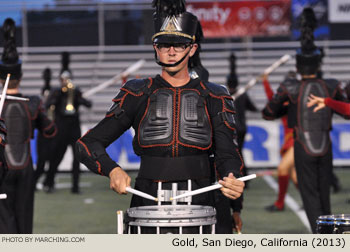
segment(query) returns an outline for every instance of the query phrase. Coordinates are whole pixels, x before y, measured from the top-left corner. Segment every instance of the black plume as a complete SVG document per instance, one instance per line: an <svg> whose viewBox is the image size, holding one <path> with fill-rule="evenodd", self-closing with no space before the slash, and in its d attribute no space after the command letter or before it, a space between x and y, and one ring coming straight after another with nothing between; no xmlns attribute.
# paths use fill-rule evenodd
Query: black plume
<svg viewBox="0 0 350 252"><path fill-rule="evenodd" d="M315 16L314 12L312 8L309 7L304 9L302 14L301 15L301 22L300 20L301 26L301 36L300 41L301 39L301 45L302 53L305 54L312 54L317 48L314 43L314 36L313 32L317 26L317 20Z"/></svg>
<svg viewBox="0 0 350 252"><path fill-rule="evenodd" d="M159 15L163 14L167 16L171 16L175 15L176 16L186 11L186 5L185 0L153 0L152 5L152 6L156 8L156 13Z"/></svg>
<svg viewBox="0 0 350 252"><path fill-rule="evenodd" d="M70 55L68 52L63 52L61 55L61 62L62 66L61 73L65 71L69 71Z"/></svg>
<svg viewBox="0 0 350 252"><path fill-rule="evenodd" d="M50 83L51 81L51 69L49 68L47 68L43 71L42 76L42 77L44 81L44 86L42 88L42 95L45 95L45 91L50 91L51 89Z"/></svg>
<svg viewBox="0 0 350 252"><path fill-rule="evenodd" d="M45 85L49 85L51 80L51 74L52 76L51 71L51 69L50 68L46 68L43 72L42 77L45 83Z"/></svg>
<svg viewBox="0 0 350 252"><path fill-rule="evenodd" d="M7 18L4 22L3 27L4 43L4 47L3 51L2 58L3 63L8 64L15 64L18 62L19 58L18 53L16 47L15 35L16 29L14 20L10 18Z"/></svg>
<svg viewBox="0 0 350 252"><path fill-rule="evenodd" d="M235 76L236 72L236 57L234 53L232 52L229 58L230 64L230 68L231 74L234 74Z"/></svg>
<svg viewBox="0 0 350 252"><path fill-rule="evenodd" d="M201 47L201 42L204 37L203 34L202 28L200 23L198 20L197 27L195 35L195 41L198 46L198 47L195 53L190 59L189 64L190 68L193 68L197 66L202 66L200 57Z"/></svg>

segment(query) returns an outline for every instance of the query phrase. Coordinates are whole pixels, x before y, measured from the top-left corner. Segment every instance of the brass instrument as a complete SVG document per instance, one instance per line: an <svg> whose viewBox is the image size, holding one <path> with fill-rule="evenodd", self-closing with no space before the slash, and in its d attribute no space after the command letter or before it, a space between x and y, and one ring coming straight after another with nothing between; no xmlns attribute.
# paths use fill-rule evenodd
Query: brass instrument
<svg viewBox="0 0 350 252"><path fill-rule="evenodd" d="M76 110L74 106L74 105L75 87L70 79L66 79L63 81L67 84L61 88L63 93L67 93L67 97L65 109L64 113L67 115L72 115L76 113Z"/></svg>

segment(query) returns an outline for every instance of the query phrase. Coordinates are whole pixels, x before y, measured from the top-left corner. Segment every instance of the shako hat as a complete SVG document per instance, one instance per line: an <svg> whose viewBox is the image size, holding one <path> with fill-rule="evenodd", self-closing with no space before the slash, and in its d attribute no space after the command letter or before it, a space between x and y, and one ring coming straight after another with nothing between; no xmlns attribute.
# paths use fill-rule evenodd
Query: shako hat
<svg viewBox="0 0 350 252"><path fill-rule="evenodd" d="M15 34L16 30L15 23L13 19L7 18L4 22L2 29L4 38L4 46L2 55L0 63L0 79L6 79L8 73L12 74L11 75L11 79L19 80L22 76L22 69L21 67L22 63L19 58L16 46Z"/></svg>
<svg viewBox="0 0 350 252"><path fill-rule="evenodd" d="M313 32L317 26L317 20L315 16L314 12L312 8L308 7L303 10L301 17L301 35L300 39L301 47L297 50L296 59L296 66L300 74L305 75L309 75L317 73L321 63L322 59L322 53L317 47L314 43L314 36Z"/></svg>
<svg viewBox="0 0 350 252"><path fill-rule="evenodd" d="M156 10L153 16L154 20L154 25L155 33L152 38L153 43L194 43L196 40L196 36L197 26L198 20L196 16L189 12L186 13L185 0L153 0L152 6L156 8Z"/></svg>
<svg viewBox="0 0 350 252"><path fill-rule="evenodd" d="M63 79L72 79L72 73L69 67L70 61L70 53L65 51L61 53L61 66L60 77Z"/></svg>

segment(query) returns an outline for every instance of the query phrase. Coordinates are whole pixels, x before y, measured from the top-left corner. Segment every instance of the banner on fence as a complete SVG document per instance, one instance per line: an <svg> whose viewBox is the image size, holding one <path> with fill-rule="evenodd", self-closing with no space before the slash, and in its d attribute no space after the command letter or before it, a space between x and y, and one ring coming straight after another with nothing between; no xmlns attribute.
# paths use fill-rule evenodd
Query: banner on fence
<svg viewBox="0 0 350 252"><path fill-rule="evenodd" d="M203 28L204 36L208 38L223 37L261 36L289 35L290 27L290 0L281 0L279 1L237 1L231 2L227 1L223 2L218 1L206 2L192 2L187 5L187 11L188 11L196 15L199 19Z"/></svg>
<svg viewBox="0 0 350 252"><path fill-rule="evenodd" d="M283 128L278 120L274 121L252 120L254 121L248 121L248 131L246 135L245 144L243 150L243 154L247 167L260 167L264 168L273 167L277 167L280 160L280 148L283 143ZM350 166L350 140L350 123L345 121L340 121L333 124L333 129L331 134L333 145L333 150L334 166ZM133 130L129 130L123 134L120 138L109 146L107 151L112 158L125 169L138 169L140 160L138 156L134 153L132 146L132 141L134 134ZM72 164L72 150L69 148L63 160L60 165L59 170L64 171L71 170ZM35 147L36 141L32 140L32 152L34 163L37 159L36 149ZM85 132L93 126L90 125L83 125L82 132Z"/></svg>

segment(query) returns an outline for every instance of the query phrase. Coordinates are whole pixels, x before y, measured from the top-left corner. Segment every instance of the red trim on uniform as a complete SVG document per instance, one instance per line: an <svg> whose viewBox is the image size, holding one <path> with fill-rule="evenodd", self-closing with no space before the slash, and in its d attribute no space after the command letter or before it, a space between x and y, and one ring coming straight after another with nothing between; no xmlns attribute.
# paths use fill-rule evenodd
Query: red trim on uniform
<svg viewBox="0 0 350 252"><path fill-rule="evenodd" d="M176 89L172 89L174 93L173 100L173 141L172 152L172 156L175 157L175 149L176 133Z"/></svg>
<svg viewBox="0 0 350 252"><path fill-rule="evenodd" d="M51 122L51 123L48 127L43 130L45 131L45 129L53 127L54 127L54 132L51 134L47 134L44 132L43 131L43 136L47 138L54 138L52 137L56 136L58 130L54 123L55 122Z"/></svg>
<svg viewBox="0 0 350 252"><path fill-rule="evenodd" d="M225 125L230 129L234 131L236 130L236 129L232 127L227 123L229 122L224 121Z"/></svg>
<svg viewBox="0 0 350 252"><path fill-rule="evenodd" d="M178 144L186 147L198 149L202 150L206 150L210 149L212 145L212 140L209 146L205 147L201 147L193 145L186 144L179 141Z"/></svg>
<svg viewBox="0 0 350 252"><path fill-rule="evenodd" d="M96 161L96 163L98 166L97 170L100 175L104 175L102 172L101 165L99 161Z"/></svg>
<svg viewBox="0 0 350 252"><path fill-rule="evenodd" d="M124 91L134 96L138 96L136 97L141 96L145 93L141 92L139 93L141 94L137 94L127 89L123 88L119 89L123 91Z"/></svg>
<svg viewBox="0 0 350 252"><path fill-rule="evenodd" d="M178 156L179 148L178 146L180 141L179 140L179 132L180 128L179 127L180 116L181 112L180 114L181 105L180 107L181 103L181 94L182 90L179 89L178 96L178 102L177 106L178 104L177 115L177 122L176 139L176 156Z"/></svg>
<svg viewBox="0 0 350 252"><path fill-rule="evenodd" d="M82 146L83 144L83 146L88 154L90 157L91 155L91 154L88 148L85 144L85 143L80 140L82 139L78 139L77 142L79 142Z"/></svg>
<svg viewBox="0 0 350 252"><path fill-rule="evenodd" d="M127 92L122 98L120 104L120 106L121 108L125 100L127 95L129 94Z"/></svg>
<svg viewBox="0 0 350 252"><path fill-rule="evenodd" d="M151 81L150 82L148 86L149 89L151 87L153 83L153 79L151 77L147 78Z"/></svg>
<svg viewBox="0 0 350 252"><path fill-rule="evenodd" d="M238 149L236 147L236 151L241 161L240 171L242 175L242 171L244 166L244 162L242 157Z"/></svg>

